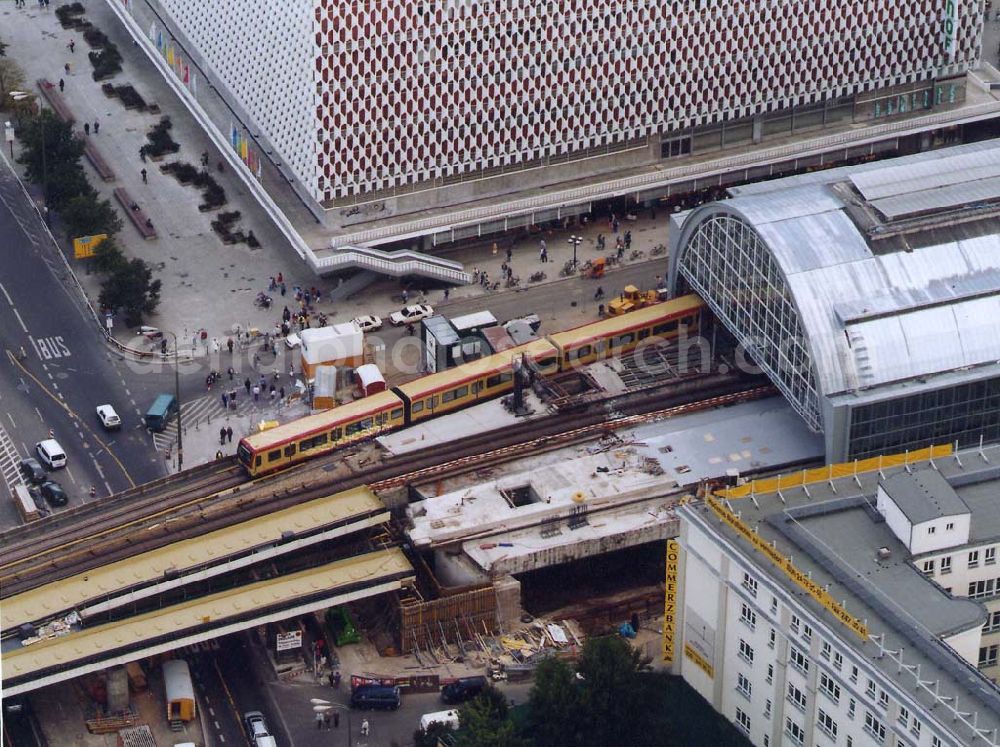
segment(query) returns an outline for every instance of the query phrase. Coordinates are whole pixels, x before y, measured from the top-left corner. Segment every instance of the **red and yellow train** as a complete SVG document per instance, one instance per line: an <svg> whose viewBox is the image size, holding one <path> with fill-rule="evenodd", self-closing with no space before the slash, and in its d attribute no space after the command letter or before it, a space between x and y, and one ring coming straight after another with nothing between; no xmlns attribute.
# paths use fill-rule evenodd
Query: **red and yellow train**
<svg viewBox="0 0 1000 747"><path fill-rule="evenodd" d="M689 295L555 334L438 373L427 375L391 389L242 439L237 450L238 460L253 477L289 466L347 445L505 394L513 388L512 364L524 355L541 375L570 370L599 360L627 354L640 345L674 339L683 329L689 334L697 331L704 303L696 295Z"/></svg>

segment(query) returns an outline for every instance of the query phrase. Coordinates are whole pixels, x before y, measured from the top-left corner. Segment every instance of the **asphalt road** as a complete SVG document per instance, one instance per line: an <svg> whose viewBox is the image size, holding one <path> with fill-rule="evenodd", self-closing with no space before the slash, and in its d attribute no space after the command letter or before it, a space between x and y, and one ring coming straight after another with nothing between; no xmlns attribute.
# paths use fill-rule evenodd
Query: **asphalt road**
<svg viewBox="0 0 1000 747"><path fill-rule="evenodd" d="M90 499L90 486L95 486L98 497L163 475L163 467L140 420L139 408L146 406L148 392L160 389L167 373L151 374L137 385L125 383L133 374L105 345L94 321L83 317L83 304L35 209L8 171L0 169L0 296L0 422L21 456L33 454L35 443L53 433L68 455L68 466L51 476L68 492L70 507ZM94 408L105 403L113 405L124 421L123 430L109 433L102 429ZM9 525L19 520L9 499L0 501L0 525Z"/></svg>

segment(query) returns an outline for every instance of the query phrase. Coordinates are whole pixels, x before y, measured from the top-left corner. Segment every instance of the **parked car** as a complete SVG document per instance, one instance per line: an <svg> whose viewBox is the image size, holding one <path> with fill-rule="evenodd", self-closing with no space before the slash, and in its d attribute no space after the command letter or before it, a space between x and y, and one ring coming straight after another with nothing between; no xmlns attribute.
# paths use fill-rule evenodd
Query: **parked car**
<svg viewBox="0 0 1000 747"><path fill-rule="evenodd" d="M36 443L35 447L36 452L43 463L50 469L58 469L66 466L67 458L64 451L56 440L51 438Z"/></svg>
<svg viewBox="0 0 1000 747"><path fill-rule="evenodd" d="M120 428L122 423L120 418L114 409L110 404L99 405L96 409L97 415L103 426L106 430L112 430Z"/></svg>
<svg viewBox="0 0 1000 747"><path fill-rule="evenodd" d="M351 695L351 707L358 709L368 709L397 710L401 703L400 690L399 686L381 686L374 685L357 687Z"/></svg>
<svg viewBox="0 0 1000 747"><path fill-rule="evenodd" d="M441 697L442 701L448 704L456 704L463 703L476 697L487 687L487 679L483 676L470 676L461 678L444 686L441 692Z"/></svg>
<svg viewBox="0 0 1000 747"><path fill-rule="evenodd" d="M353 321L364 333L375 331L381 329L383 325L383 321L380 317L373 315L362 315L353 319Z"/></svg>
<svg viewBox="0 0 1000 747"><path fill-rule="evenodd" d="M251 744L255 747L276 747L276 742L274 738L270 733L263 715L260 711L251 711L244 714L244 719Z"/></svg>
<svg viewBox="0 0 1000 747"><path fill-rule="evenodd" d="M430 305L424 304L414 304L406 306L397 312L393 312L389 318L390 322L395 326L401 326L405 324L411 324L434 315L434 310Z"/></svg>
<svg viewBox="0 0 1000 747"><path fill-rule="evenodd" d="M20 460L19 468L22 475L29 483L34 484L45 482L47 474L39 461L31 457Z"/></svg>
<svg viewBox="0 0 1000 747"><path fill-rule="evenodd" d="M68 497L59 483L49 480L42 483L38 488L39 493L50 506L65 506L68 502Z"/></svg>

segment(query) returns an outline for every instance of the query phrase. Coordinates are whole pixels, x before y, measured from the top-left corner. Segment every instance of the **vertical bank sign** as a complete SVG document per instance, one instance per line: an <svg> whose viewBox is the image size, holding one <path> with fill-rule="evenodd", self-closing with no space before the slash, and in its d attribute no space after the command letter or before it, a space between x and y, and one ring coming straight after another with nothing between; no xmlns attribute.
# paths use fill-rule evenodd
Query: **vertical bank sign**
<svg viewBox="0 0 1000 747"><path fill-rule="evenodd" d="M944 41L944 50L950 59L954 59L955 51L955 35L958 24L958 0L944 0L944 10L945 10L943 23Z"/></svg>
<svg viewBox="0 0 1000 747"><path fill-rule="evenodd" d="M672 539L667 541L666 556L665 599L663 630L663 662L669 664L674 662L677 581L679 550L679 543Z"/></svg>

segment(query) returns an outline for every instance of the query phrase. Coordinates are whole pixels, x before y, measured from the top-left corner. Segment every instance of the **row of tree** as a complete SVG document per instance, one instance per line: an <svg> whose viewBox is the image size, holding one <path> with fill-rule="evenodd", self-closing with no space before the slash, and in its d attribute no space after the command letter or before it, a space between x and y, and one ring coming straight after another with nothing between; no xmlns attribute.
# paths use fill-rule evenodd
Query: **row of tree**
<svg viewBox="0 0 1000 747"><path fill-rule="evenodd" d="M620 637L589 638L574 667L562 659L551 658L539 664L527 705L513 709L503 694L493 686L459 709L460 728L454 732L438 724L413 736L416 747L438 747L439 741L459 747L601 747L624 745L631 747L749 747L750 742L681 679L650 671L649 661Z"/></svg>
<svg viewBox="0 0 1000 747"><path fill-rule="evenodd" d="M57 211L70 238L106 234L110 237L96 249L94 268L103 275L99 300L103 308L123 313L126 326L139 326L144 315L153 313L159 302L161 281L153 279L152 268L142 259L127 259L115 239L123 224L117 212L108 200L102 199L89 183L81 163L85 144L74 132L71 125L62 121L50 111L44 110L22 121L18 132L24 148L19 160L26 168L27 179L43 187L48 208Z"/></svg>

